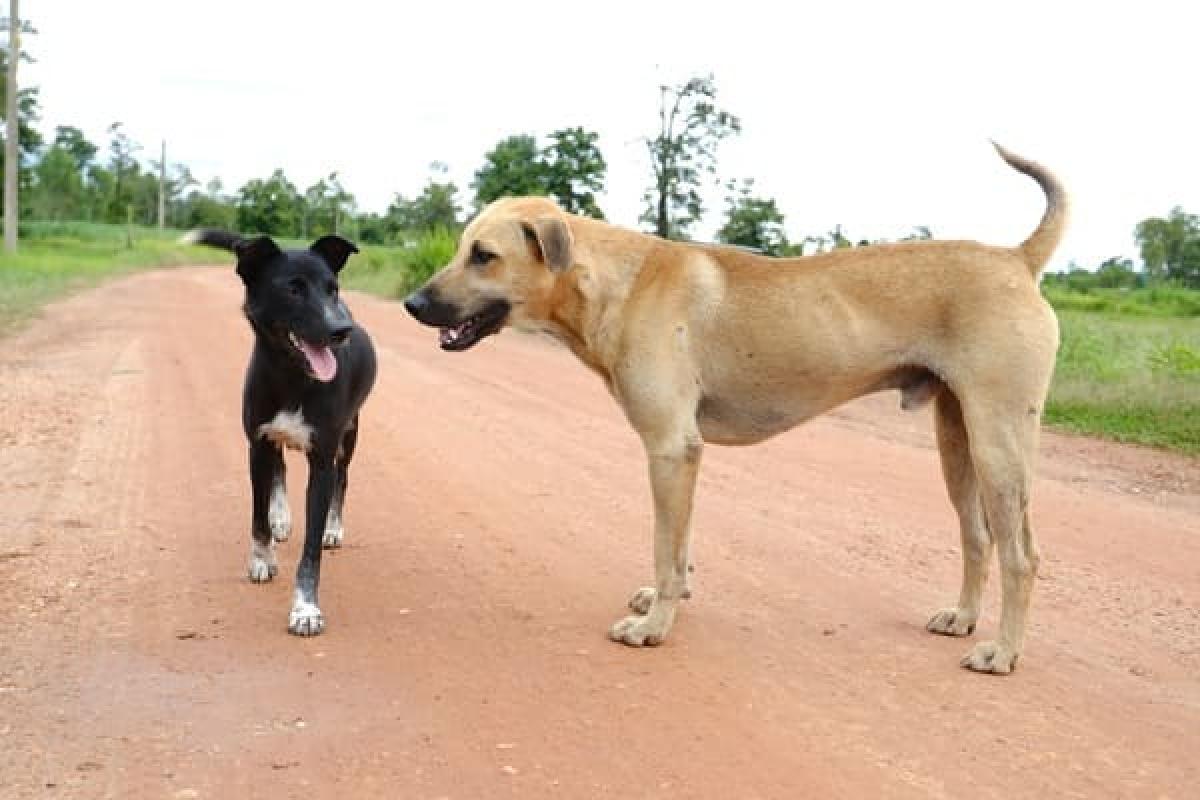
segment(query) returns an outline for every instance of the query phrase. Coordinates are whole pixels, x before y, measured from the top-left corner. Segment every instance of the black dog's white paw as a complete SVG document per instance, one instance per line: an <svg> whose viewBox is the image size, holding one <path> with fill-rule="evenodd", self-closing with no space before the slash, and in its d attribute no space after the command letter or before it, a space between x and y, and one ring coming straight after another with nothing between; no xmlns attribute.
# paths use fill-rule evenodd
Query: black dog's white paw
<svg viewBox="0 0 1200 800"><path fill-rule="evenodd" d="M272 491L268 512L268 525L274 540L278 542L286 541L290 536L292 525L291 516L286 494L282 486L278 485Z"/></svg>
<svg viewBox="0 0 1200 800"><path fill-rule="evenodd" d="M328 549L333 549L341 547L344 536L344 527L339 513L331 510L328 516L323 536L322 543L323 548Z"/></svg>
<svg viewBox="0 0 1200 800"><path fill-rule="evenodd" d="M320 634L324 627L324 619L320 610L315 604L299 602L290 611L288 629L290 633L300 636L315 636Z"/></svg>
<svg viewBox="0 0 1200 800"><path fill-rule="evenodd" d="M264 583L269 581L277 574L278 568L273 546L269 544L264 546L254 541L248 567L248 576L250 581L256 583Z"/></svg>

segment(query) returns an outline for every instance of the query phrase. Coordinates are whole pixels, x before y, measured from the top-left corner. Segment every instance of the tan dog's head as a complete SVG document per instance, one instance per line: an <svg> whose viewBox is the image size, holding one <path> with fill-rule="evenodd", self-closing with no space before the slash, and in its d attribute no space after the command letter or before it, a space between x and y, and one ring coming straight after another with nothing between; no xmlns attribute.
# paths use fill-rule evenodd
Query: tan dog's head
<svg viewBox="0 0 1200 800"><path fill-rule="evenodd" d="M541 197L503 198L487 206L465 229L455 257L424 285L405 299L404 306L421 323L441 329L440 346L447 351L463 351L506 326L537 328L550 317L559 278L573 263L573 240L566 216L553 201Z"/></svg>

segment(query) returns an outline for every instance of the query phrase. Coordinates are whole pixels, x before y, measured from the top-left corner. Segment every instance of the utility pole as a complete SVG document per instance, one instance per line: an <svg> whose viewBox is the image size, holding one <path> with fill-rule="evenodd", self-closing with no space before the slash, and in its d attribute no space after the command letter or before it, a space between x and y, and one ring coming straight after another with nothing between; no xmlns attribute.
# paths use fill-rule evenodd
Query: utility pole
<svg viewBox="0 0 1200 800"><path fill-rule="evenodd" d="M18 201L17 191L19 168L19 138L17 66L20 59L20 23L18 13L18 0L10 0L9 35L6 93L6 111L5 169L3 194L4 206L3 222L4 232L4 252L15 253L17 249Z"/></svg>
<svg viewBox="0 0 1200 800"><path fill-rule="evenodd" d="M162 142L159 175L158 212L158 227L161 231L165 226L166 184L166 144L165 139Z"/></svg>

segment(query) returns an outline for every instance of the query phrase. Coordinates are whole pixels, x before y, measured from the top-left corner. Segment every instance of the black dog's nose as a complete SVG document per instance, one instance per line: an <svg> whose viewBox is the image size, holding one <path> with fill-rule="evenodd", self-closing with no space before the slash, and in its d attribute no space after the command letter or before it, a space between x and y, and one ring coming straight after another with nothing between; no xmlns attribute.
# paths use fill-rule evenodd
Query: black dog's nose
<svg viewBox="0 0 1200 800"><path fill-rule="evenodd" d="M335 345L342 345L348 340L352 331L352 325L346 325L335 328L330 335L331 342Z"/></svg>
<svg viewBox="0 0 1200 800"><path fill-rule="evenodd" d="M410 315L420 321L423 315L428 309L431 303L427 293L421 289L410 294L404 301L404 306Z"/></svg>

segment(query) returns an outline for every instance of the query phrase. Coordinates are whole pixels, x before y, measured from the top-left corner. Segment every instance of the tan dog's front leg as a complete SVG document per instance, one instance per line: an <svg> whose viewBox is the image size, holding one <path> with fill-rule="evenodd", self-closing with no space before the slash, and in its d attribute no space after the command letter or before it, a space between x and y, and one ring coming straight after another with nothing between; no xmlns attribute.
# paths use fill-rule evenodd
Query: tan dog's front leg
<svg viewBox="0 0 1200 800"><path fill-rule="evenodd" d="M645 608L644 613L626 617L614 624L609 632L610 639L632 646L650 646L662 643L673 624L679 600L688 594L687 579L691 514L694 490L702 449L702 440L696 430L686 430L655 441L647 440L646 448L655 509L655 587L638 590L630 604L633 609Z"/></svg>

